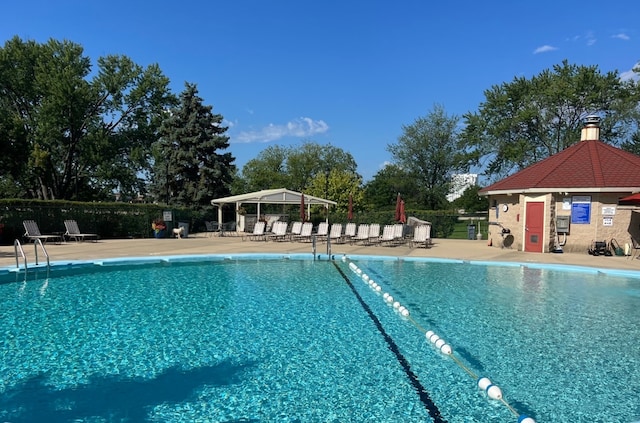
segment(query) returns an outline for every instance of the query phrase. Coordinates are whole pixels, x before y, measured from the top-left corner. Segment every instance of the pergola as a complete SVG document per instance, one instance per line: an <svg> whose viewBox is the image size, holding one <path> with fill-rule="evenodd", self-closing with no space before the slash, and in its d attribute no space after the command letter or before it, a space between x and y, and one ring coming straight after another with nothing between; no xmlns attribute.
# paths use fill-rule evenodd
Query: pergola
<svg viewBox="0 0 640 423"><path fill-rule="evenodd" d="M222 222L222 206L225 204L235 204L236 216L236 221L238 220L237 211L243 204L257 204L257 213L260 217L260 204L269 204L300 205L302 197L304 196L304 201L307 217L309 214L309 207L312 205L322 205L328 210L330 205L336 205L337 203L333 201L312 196L284 188L276 189L263 190L250 193L215 199L211 200L211 204L218 207L218 222Z"/></svg>

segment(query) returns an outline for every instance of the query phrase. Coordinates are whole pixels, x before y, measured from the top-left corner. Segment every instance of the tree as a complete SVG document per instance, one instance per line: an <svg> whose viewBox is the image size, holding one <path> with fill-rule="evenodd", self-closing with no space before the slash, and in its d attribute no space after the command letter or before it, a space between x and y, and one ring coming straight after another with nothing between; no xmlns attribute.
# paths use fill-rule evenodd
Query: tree
<svg viewBox="0 0 640 423"><path fill-rule="evenodd" d="M361 179L356 170L357 165L351 154L337 147L330 145L321 145L308 141L299 146L289 147L271 146L259 153L258 157L249 161L243 168L241 177L243 183L236 182L233 186L241 186L251 191L284 187L297 191L308 191L308 187L319 177L328 185L329 175L332 171L344 172L352 179ZM327 190L323 190L319 195L324 197Z"/></svg>
<svg viewBox="0 0 640 423"><path fill-rule="evenodd" d="M287 160L290 150L285 147L276 145L268 147L259 153L257 157L247 162L243 168L241 178L244 183L236 189L242 189L242 191L234 191L234 194L257 191L274 188L290 187L289 182L290 178L287 172ZM234 186L240 185L234 182Z"/></svg>
<svg viewBox="0 0 640 423"><path fill-rule="evenodd" d="M403 169L393 164L389 164L376 173L371 180L365 184L364 189L368 209L373 210L395 208L396 204L397 194L400 193L407 204L411 204L415 205L421 203L418 186L416 179L412 177Z"/></svg>
<svg viewBox="0 0 640 423"><path fill-rule="evenodd" d="M576 66L564 61L561 65L554 66L552 70L546 70L529 80L523 77L517 77L512 82L493 87L485 92L486 101L482 103L477 113L469 113L464 116L466 127L461 136L468 148L475 150L478 156L488 160L487 174L503 177L563 150L580 139L580 131L587 115L596 114L601 116L601 139L618 146L637 123L636 108L638 104L637 84L632 81L621 81L617 72L600 73L597 66Z"/></svg>
<svg viewBox="0 0 640 423"><path fill-rule="evenodd" d="M424 117L417 118L412 125L403 126L403 133L399 138L397 144L388 145L388 150L393 156L394 163L416 181L421 196L420 201L423 206L434 210L444 208L448 203L446 197L450 190L451 176L454 172L468 169L471 155L463 147L459 140L458 116L448 116L442 106L437 105Z"/></svg>
<svg viewBox="0 0 640 423"><path fill-rule="evenodd" d="M203 106L203 100L199 95L195 84L185 83L185 89L180 95L180 101L178 106L168 111L159 131L160 139L154 146L155 158L152 187L156 198L163 200L168 204L202 209L209 206L212 198L223 197L229 195L232 176L235 172L234 159L230 152L221 152L229 148L229 137L225 135L228 128L221 125L223 119L222 115L212 113L212 106Z"/></svg>
<svg viewBox="0 0 640 423"><path fill-rule="evenodd" d="M305 190L305 193L317 197L329 199L337 203L334 210L335 213L346 216L348 209L349 196L352 196L354 212L362 208L364 196L364 192L362 188L362 178L356 173L347 171L340 169L333 169L327 174L321 173L317 173Z"/></svg>
<svg viewBox="0 0 640 423"><path fill-rule="evenodd" d="M452 203L455 208L465 210L466 213L472 213L480 211L485 211L489 209L489 205L488 198L485 196L480 197L478 194L480 188L477 184L469 187L465 189L461 196L453 201Z"/></svg>
<svg viewBox="0 0 640 423"><path fill-rule="evenodd" d="M2 185L13 182L16 186L12 193L25 197L95 200L109 198L116 189L127 193L141 192L145 181L139 175L149 168L149 148L154 139L163 108L174 101L168 90L168 80L155 64L143 69L124 56L109 56L98 59L98 68L93 78L89 79L92 69L90 59L83 55L82 46L71 42L50 40L44 45L14 37L0 51L0 135L3 139L3 150L8 156L0 162L2 169Z"/></svg>

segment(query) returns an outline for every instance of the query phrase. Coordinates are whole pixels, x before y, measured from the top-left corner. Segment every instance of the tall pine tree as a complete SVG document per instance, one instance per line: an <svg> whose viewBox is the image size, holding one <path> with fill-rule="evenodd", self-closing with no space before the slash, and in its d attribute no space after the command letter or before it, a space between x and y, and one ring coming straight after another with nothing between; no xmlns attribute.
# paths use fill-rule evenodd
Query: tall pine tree
<svg viewBox="0 0 640 423"><path fill-rule="evenodd" d="M202 209L209 205L212 198L227 196L230 191L230 186L235 169L233 163L235 159L230 152L224 152L229 146L229 137L225 135L228 128L222 126L223 115L212 113L212 106L203 105L203 100L199 95L195 84L185 83L185 89L180 95L179 105L169 111L160 128L160 138L154 147L155 163L153 171L152 192L159 202L175 206L181 206Z"/></svg>

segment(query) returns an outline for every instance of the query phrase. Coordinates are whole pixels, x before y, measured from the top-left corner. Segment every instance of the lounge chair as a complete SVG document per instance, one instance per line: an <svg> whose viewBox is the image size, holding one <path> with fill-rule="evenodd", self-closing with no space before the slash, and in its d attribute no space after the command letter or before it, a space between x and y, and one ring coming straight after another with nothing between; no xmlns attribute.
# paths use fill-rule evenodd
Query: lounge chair
<svg viewBox="0 0 640 423"><path fill-rule="evenodd" d="M633 258L637 256L637 253L640 249L640 243L635 237L631 236L630 239L631 240L630 249L628 256L629 257L633 259Z"/></svg>
<svg viewBox="0 0 640 423"><path fill-rule="evenodd" d="M55 242L61 242L63 238L62 235L50 234L43 234L41 233L37 224L34 220L24 220L23 225L25 229L25 233L23 236L26 240L30 241L34 241L37 239L44 243L45 242L51 240Z"/></svg>
<svg viewBox="0 0 640 423"><path fill-rule="evenodd" d="M369 234L367 244L371 245L379 243L381 234L380 233L380 224L375 223L369 225Z"/></svg>
<svg viewBox="0 0 640 423"><path fill-rule="evenodd" d="M288 234L288 239L292 241L295 237L300 235L302 230L303 222L299 221L296 221L292 223L290 232Z"/></svg>
<svg viewBox="0 0 640 423"><path fill-rule="evenodd" d="M265 235L265 240L281 241L286 239L288 226L287 222L281 221L275 221L272 226L272 232Z"/></svg>
<svg viewBox="0 0 640 423"><path fill-rule="evenodd" d="M401 224L395 224L394 227L394 243L398 245L404 244L405 243L404 234L404 224L399 223Z"/></svg>
<svg viewBox="0 0 640 423"><path fill-rule="evenodd" d="M342 238L342 224L338 223L333 223L331 226L330 232L327 238L327 240L333 243L339 243Z"/></svg>
<svg viewBox="0 0 640 423"><path fill-rule="evenodd" d="M329 224L326 222L320 222L316 233L315 235L317 240L320 241L326 240L329 230Z"/></svg>
<svg viewBox="0 0 640 423"><path fill-rule="evenodd" d="M77 242L79 241L83 241L87 238L92 238L96 243L98 239L98 234L86 233L81 233L78 224L75 220L65 220L64 223L66 230L64 234L65 239L73 239Z"/></svg>
<svg viewBox="0 0 640 423"><path fill-rule="evenodd" d="M355 237L357 232L357 227L355 223L351 222L350 222L345 225L345 230L343 235L342 242L352 241L350 240Z"/></svg>
<svg viewBox="0 0 640 423"><path fill-rule="evenodd" d="M351 239L351 244L360 242L364 244L368 242L369 236L369 224L359 224L356 236Z"/></svg>
<svg viewBox="0 0 640 423"><path fill-rule="evenodd" d="M258 221L254 226L253 232L251 234L247 235L247 238L252 241L264 240L266 239L265 234L265 232L266 222L262 221Z"/></svg>
<svg viewBox="0 0 640 423"><path fill-rule="evenodd" d="M420 246L427 248L431 246L431 236L430 238L431 226L429 225L419 225L414 228L414 235L411 241L411 247Z"/></svg>
<svg viewBox="0 0 640 423"><path fill-rule="evenodd" d="M293 238L293 240L303 242L310 242L312 237L313 224L310 222L306 222L302 224L301 233Z"/></svg>
<svg viewBox="0 0 640 423"><path fill-rule="evenodd" d="M377 242L384 246L394 246L396 245L395 240L395 230L394 225L385 225L383 228L382 234L379 238Z"/></svg>

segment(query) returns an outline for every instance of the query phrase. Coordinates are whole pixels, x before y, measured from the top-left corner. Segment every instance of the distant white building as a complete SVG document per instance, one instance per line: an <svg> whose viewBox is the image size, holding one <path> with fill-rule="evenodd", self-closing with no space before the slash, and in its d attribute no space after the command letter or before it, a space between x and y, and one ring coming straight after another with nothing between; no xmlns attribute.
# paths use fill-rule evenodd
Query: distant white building
<svg viewBox="0 0 640 423"><path fill-rule="evenodd" d="M452 187L450 192L447 196L448 201L453 201L458 198L462 196L463 192L469 187L477 184L478 174L453 174L452 177Z"/></svg>

